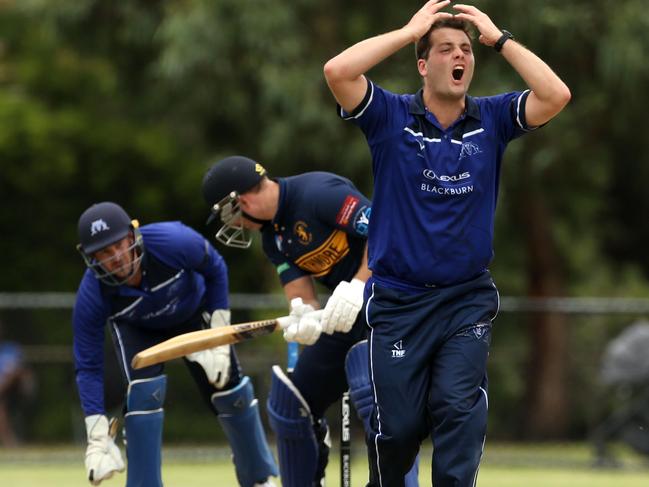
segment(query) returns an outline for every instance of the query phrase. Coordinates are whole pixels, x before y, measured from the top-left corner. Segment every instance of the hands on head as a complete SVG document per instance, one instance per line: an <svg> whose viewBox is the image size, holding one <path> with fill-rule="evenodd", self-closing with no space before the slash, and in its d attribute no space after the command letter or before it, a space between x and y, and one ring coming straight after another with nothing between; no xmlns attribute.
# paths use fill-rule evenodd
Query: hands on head
<svg viewBox="0 0 649 487"><path fill-rule="evenodd" d="M469 22L480 32L479 42L487 46L493 46L502 34L501 30L495 25L488 15L484 13L474 6L463 4L457 4L450 6L459 13L442 12L441 10L451 4L450 0L430 0L418 11L414 15L404 28L412 33L413 42L417 42L421 37L425 35L433 24L437 21L446 18L458 18Z"/></svg>

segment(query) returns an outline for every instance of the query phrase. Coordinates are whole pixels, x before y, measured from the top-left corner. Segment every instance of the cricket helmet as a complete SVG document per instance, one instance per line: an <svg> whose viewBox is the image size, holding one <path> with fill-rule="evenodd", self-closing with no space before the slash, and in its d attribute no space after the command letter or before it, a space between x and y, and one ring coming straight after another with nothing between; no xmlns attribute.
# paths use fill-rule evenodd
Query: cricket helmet
<svg viewBox="0 0 649 487"><path fill-rule="evenodd" d="M212 213L208 220L208 224L218 217L222 224L215 236L217 240L227 246L239 248L249 248L252 239L249 231L243 227L242 217L258 223L261 221L242 212L239 203L239 196L253 188L263 180L267 175L265 168L260 164L249 158L242 156L230 156L215 163L205 174L202 183L202 191L205 201L210 205Z"/></svg>
<svg viewBox="0 0 649 487"><path fill-rule="evenodd" d="M137 220L132 220L123 208L114 202L101 202L91 206L83 212L78 221L78 231L79 243L77 247L87 266L95 273L96 277L106 284L115 286L126 283L138 270L144 251L142 239ZM132 242L124 252L132 252L132 258L129 264L130 268L126 277L118 277L117 274L124 269L120 268L109 271L104 266L108 261L98 261L93 255L98 251L116 243L130 235L132 235ZM123 253L110 257L119 261Z"/></svg>

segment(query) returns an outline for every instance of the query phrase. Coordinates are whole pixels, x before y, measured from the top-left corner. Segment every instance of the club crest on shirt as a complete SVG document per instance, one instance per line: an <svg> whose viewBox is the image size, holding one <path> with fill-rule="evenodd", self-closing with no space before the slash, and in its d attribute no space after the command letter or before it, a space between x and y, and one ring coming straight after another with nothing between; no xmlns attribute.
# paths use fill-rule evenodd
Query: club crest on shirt
<svg viewBox="0 0 649 487"><path fill-rule="evenodd" d="M307 230L307 225L304 221L299 221L295 223L293 230L297 237L299 242L304 245L309 245L312 241L313 237L312 233Z"/></svg>
<svg viewBox="0 0 649 487"><path fill-rule="evenodd" d="M480 148L476 143L470 141L466 141L462 143L459 159L463 159L466 157L481 153L482 152Z"/></svg>

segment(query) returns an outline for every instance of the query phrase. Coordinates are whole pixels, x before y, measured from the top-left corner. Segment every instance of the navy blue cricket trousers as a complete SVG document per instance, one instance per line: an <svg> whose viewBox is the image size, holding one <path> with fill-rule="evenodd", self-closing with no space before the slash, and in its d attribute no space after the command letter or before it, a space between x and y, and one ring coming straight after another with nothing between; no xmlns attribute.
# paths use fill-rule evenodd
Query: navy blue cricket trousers
<svg viewBox="0 0 649 487"><path fill-rule="evenodd" d="M370 370L375 403L370 432L367 437L371 487L403 487L405 475L411 467L422 441L430 434L433 443L432 482L435 487L472 487L475 482L485 439L487 419L487 383L486 366L490 343L492 320L497 313L499 301L498 293L489 273L485 272L476 278L462 284L413 293L380 286L372 279L368 281L366 315L370 333Z"/></svg>

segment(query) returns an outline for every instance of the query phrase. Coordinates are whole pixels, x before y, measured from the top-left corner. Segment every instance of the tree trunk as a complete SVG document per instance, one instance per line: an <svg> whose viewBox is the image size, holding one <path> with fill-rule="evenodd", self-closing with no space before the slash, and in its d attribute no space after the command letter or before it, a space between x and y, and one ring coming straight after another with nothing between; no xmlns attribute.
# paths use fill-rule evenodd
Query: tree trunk
<svg viewBox="0 0 649 487"><path fill-rule="evenodd" d="M549 311L532 313L529 321L530 357L526 396L527 402L527 413L524 419L524 430L527 437L538 439L560 438L565 434L568 417L568 404L566 391L567 351L567 341L566 314ZM524 225L528 259L528 296L533 297L554 297L563 295L563 279L560 258L552 234L551 215L540 191L532 190L523 192ZM524 178L527 183L533 180L528 173Z"/></svg>

